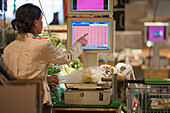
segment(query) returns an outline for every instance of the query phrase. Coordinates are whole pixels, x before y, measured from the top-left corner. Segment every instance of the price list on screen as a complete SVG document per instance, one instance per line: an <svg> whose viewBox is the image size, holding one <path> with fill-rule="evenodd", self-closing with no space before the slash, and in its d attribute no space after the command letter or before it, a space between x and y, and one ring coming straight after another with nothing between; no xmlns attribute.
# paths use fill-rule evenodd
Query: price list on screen
<svg viewBox="0 0 170 113"><path fill-rule="evenodd" d="M87 41L88 41L86 46L82 48L87 49L107 49L109 44L108 39L109 31L108 31L109 26L109 22L108 21L100 22L92 21L94 22L82 21L84 22L75 21L77 22L72 22L72 44L73 44L81 37L85 34L88 33L88 35L86 37Z"/></svg>

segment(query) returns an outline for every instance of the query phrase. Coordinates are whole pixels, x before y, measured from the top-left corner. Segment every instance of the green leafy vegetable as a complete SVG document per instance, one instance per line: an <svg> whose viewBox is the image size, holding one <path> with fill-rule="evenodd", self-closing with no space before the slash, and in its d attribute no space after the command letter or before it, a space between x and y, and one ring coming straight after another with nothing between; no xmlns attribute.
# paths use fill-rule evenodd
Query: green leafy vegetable
<svg viewBox="0 0 170 113"><path fill-rule="evenodd" d="M52 75L53 74L58 73L62 70L57 68L56 67L54 64L50 64L49 67L48 71L48 75Z"/></svg>

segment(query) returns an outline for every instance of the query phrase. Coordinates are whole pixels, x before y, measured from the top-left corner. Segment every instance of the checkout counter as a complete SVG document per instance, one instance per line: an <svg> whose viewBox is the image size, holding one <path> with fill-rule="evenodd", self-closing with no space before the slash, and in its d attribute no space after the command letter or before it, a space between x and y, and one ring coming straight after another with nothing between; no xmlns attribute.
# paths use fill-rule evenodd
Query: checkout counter
<svg viewBox="0 0 170 113"><path fill-rule="evenodd" d="M121 106L122 102L118 101L113 102L113 101L109 100L111 99L110 94L111 92L109 84L97 84L99 85L93 84L67 84L67 88L64 94L64 100L59 101L54 104L52 109L52 113L75 113L79 112L84 113L95 113L99 112L104 113L110 113L108 112L115 113L121 113ZM89 88L91 89L86 89ZM97 88L98 90L95 89Z"/></svg>

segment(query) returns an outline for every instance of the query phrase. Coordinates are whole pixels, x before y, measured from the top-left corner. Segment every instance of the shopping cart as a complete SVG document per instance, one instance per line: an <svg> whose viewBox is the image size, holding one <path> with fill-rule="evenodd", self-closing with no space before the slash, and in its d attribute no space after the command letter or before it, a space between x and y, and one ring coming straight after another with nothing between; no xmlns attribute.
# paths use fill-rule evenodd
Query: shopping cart
<svg viewBox="0 0 170 113"><path fill-rule="evenodd" d="M126 89L127 107L127 113L170 113L170 79L145 79L143 80L125 80Z"/></svg>

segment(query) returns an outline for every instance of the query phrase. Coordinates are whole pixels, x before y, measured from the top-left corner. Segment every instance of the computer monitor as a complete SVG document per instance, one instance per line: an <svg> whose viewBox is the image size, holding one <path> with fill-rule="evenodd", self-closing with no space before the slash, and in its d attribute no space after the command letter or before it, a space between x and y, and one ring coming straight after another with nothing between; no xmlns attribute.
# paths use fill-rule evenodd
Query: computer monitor
<svg viewBox="0 0 170 113"><path fill-rule="evenodd" d="M151 44L147 47L150 47L149 58L148 56L145 62L148 66L159 67L163 66L167 66L168 65L167 62L168 61L166 56L164 57L160 56L160 43L164 41L167 41L168 39L168 29L169 23L163 22L145 22L144 25L145 40L146 42L150 42L154 43L151 45ZM153 49L153 54L151 57L151 46Z"/></svg>
<svg viewBox="0 0 170 113"><path fill-rule="evenodd" d="M85 34L88 33L88 34L86 37L87 41L88 41L86 46L83 47L85 53L96 53L109 52L113 52L113 18L68 18L67 29L67 48L69 49L76 41L78 39Z"/></svg>
<svg viewBox="0 0 170 113"><path fill-rule="evenodd" d="M157 22L145 22L144 25L145 41L166 41L168 38L168 29L169 23Z"/></svg>
<svg viewBox="0 0 170 113"><path fill-rule="evenodd" d="M90 15L88 14L95 15L113 15L113 0L67 0L68 6L68 10L67 8L68 12L67 10L68 15Z"/></svg>

